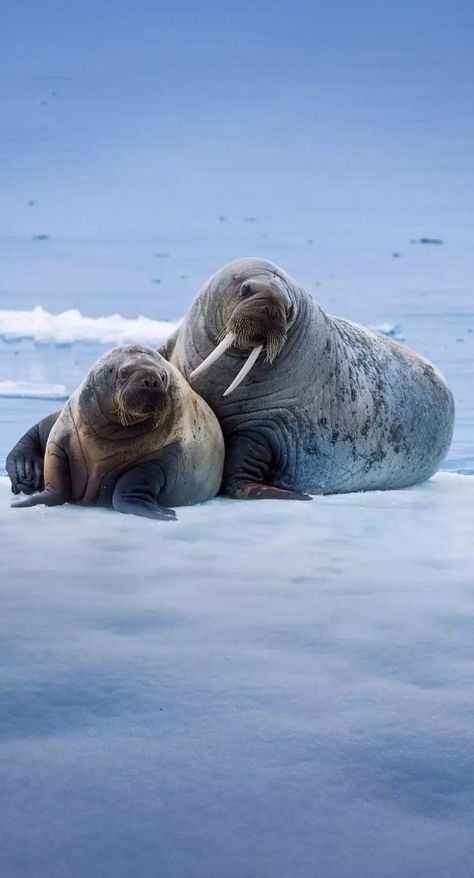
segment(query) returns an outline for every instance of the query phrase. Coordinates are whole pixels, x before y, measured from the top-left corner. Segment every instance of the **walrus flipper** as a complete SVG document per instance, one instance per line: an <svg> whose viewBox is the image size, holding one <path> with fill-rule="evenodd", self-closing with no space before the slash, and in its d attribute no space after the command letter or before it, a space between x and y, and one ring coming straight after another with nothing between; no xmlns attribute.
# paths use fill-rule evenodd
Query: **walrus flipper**
<svg viewBox="0 0 474 878"><path fill-rule="evenodd" d="M159 495L165 483L164 471L158 462L150 461L133 467L118 479L113 492L112 502L113 508L120 512L158 520L176 520L176 514L172 509L162 506L158 502Z"/></svg>
<svg viewBox="0 0 474 878"><path fill-rule="evenodd" d="M29 495L44 488L43 474L45 450L49 434L54 424L58 418L61 412L56 412L43 419L28 430L16 444L9 454L6 461L6 470L11 482L11 489L14 494L23 493Z"/></svg>
<svg viewBox="0 0 474 878"><path fill-rule="evenodd" d="M284 489L262 483L248 481L247 480L225 486L225 492L227 496L237 499L267 499L290 500L312 500L311 496L302 492Z"/></svg>
<svg viewBox="0 0 474 878"><path fill-rule="evenodd" d="M263 432L257 433L250 430L236 433L230 436L227 441L225 465L221 492L231 498L242 499L312 500L308 494L275 486L271 484L274 468L275 450L272 446L272 440Z"/></svg>
<svg viewBox="0 0 474 878"><path fill-rule="evenodd" d="M66 451L54 441L48 445L45 463L45 489L39 493L35 493L20 500L12 502L11 507L16 508L21 508L39 505L53 506L62 505L70 499L71 491L71 482L69 461Z"/></svg>
<svg viewBox="0 0 474 878"><path fill-rule="evenodd" d="M67 498L63 493L46 488L44 491L30 495L20 500L16 500L11 503L11 508L24 508L39 505L53 506L62 505L67 502Z"/></svg>

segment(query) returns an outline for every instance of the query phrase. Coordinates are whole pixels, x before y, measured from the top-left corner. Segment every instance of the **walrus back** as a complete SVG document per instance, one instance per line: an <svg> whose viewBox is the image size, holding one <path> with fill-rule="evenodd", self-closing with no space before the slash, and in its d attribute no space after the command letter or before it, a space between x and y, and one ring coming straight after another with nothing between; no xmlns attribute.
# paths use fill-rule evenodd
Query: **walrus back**
<svg viewBox="0 0 474 878"><path fill-rule="evenodd" d="M317 404L311 405L309 421L301 425L305 452L301 457L298 479L309 490L327 493L402 488L427 480L438 470L450 447L454 423L454 403L452 395L441 373L427 360L400 343L353 323L337 318L331 318L332 342L335 346L335 368L331 381L323 388ZM323 419L320 415L321 408L326 413Z"/></svg>

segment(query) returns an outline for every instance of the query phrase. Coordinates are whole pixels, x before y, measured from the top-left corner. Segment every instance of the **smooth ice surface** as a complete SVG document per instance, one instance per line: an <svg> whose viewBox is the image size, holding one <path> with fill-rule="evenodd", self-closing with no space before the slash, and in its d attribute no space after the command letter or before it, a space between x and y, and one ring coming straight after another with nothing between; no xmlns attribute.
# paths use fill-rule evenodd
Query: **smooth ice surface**
<svg viewBox="0 0 474 878"><path fill-rule="evenodd" d="M163 878L327 878L471 878L474 853L473 692L473 530L474 478L442 473L423 486L403 491L314 498L311 503L242 502L218 499L200 507L180 509L178 523L155 523L103 510L74 508L10 510L8 480L0 480L2 667L0 775L2 876L32 878L159 876Z"/></svg>

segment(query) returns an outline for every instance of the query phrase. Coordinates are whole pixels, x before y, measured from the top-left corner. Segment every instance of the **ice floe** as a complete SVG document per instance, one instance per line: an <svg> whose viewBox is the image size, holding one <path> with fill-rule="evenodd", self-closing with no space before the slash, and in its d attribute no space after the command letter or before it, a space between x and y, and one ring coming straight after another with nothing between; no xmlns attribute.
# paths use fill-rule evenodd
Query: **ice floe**
<svg viewBox="0 0 474 878"><path fill-rule="evenodd" d="M29 399L64 400L68 397L65 385L61 384L35 383L34 382L6 380L7 381L0 381L0 398Z"/></svg>
<svg viewBox="0 0 474 878"><path fill-rule="evenodd" d="M114 345L127 343L160 344L171 334L179 322L154 320L140 315L134 319L125 318L118 314L99 317L90 317L82 315L78 309L72 309L56 314L49 312L39 305L31 310L0 310L0 338L7 340L33 339L38 342L46 342L58 344L72 344L76 342L89 342Z"/></svg>

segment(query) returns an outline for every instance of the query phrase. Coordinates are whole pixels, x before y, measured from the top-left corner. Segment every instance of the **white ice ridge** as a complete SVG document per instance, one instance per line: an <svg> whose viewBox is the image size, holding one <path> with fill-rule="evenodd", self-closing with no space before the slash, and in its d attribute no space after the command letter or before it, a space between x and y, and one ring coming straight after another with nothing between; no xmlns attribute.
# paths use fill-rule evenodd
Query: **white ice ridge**
<svg viewBox="0 0 474 878"><path fill-rule="evenodd" d="M61 400L65 400L69 397L63 384L38 383L23 381L15 381L8 380L4 381L0 381L0 398L40 399Z"/></svg>
<svg viewBox="0 0 474 878"><path fill-rule="evenodd" d="M47 342L57 344L72 344L76 342L91 342L109 344L140 343L154 345L162 343L178 325L180 321L159 321L140 316L135 319L127 319L118 314L100 317L89 317L82 315L78 309L72 309L56 314L47 311L38 305L31 310L0 310L0 338L7 340L33 339L38 342Z"/></svg>

